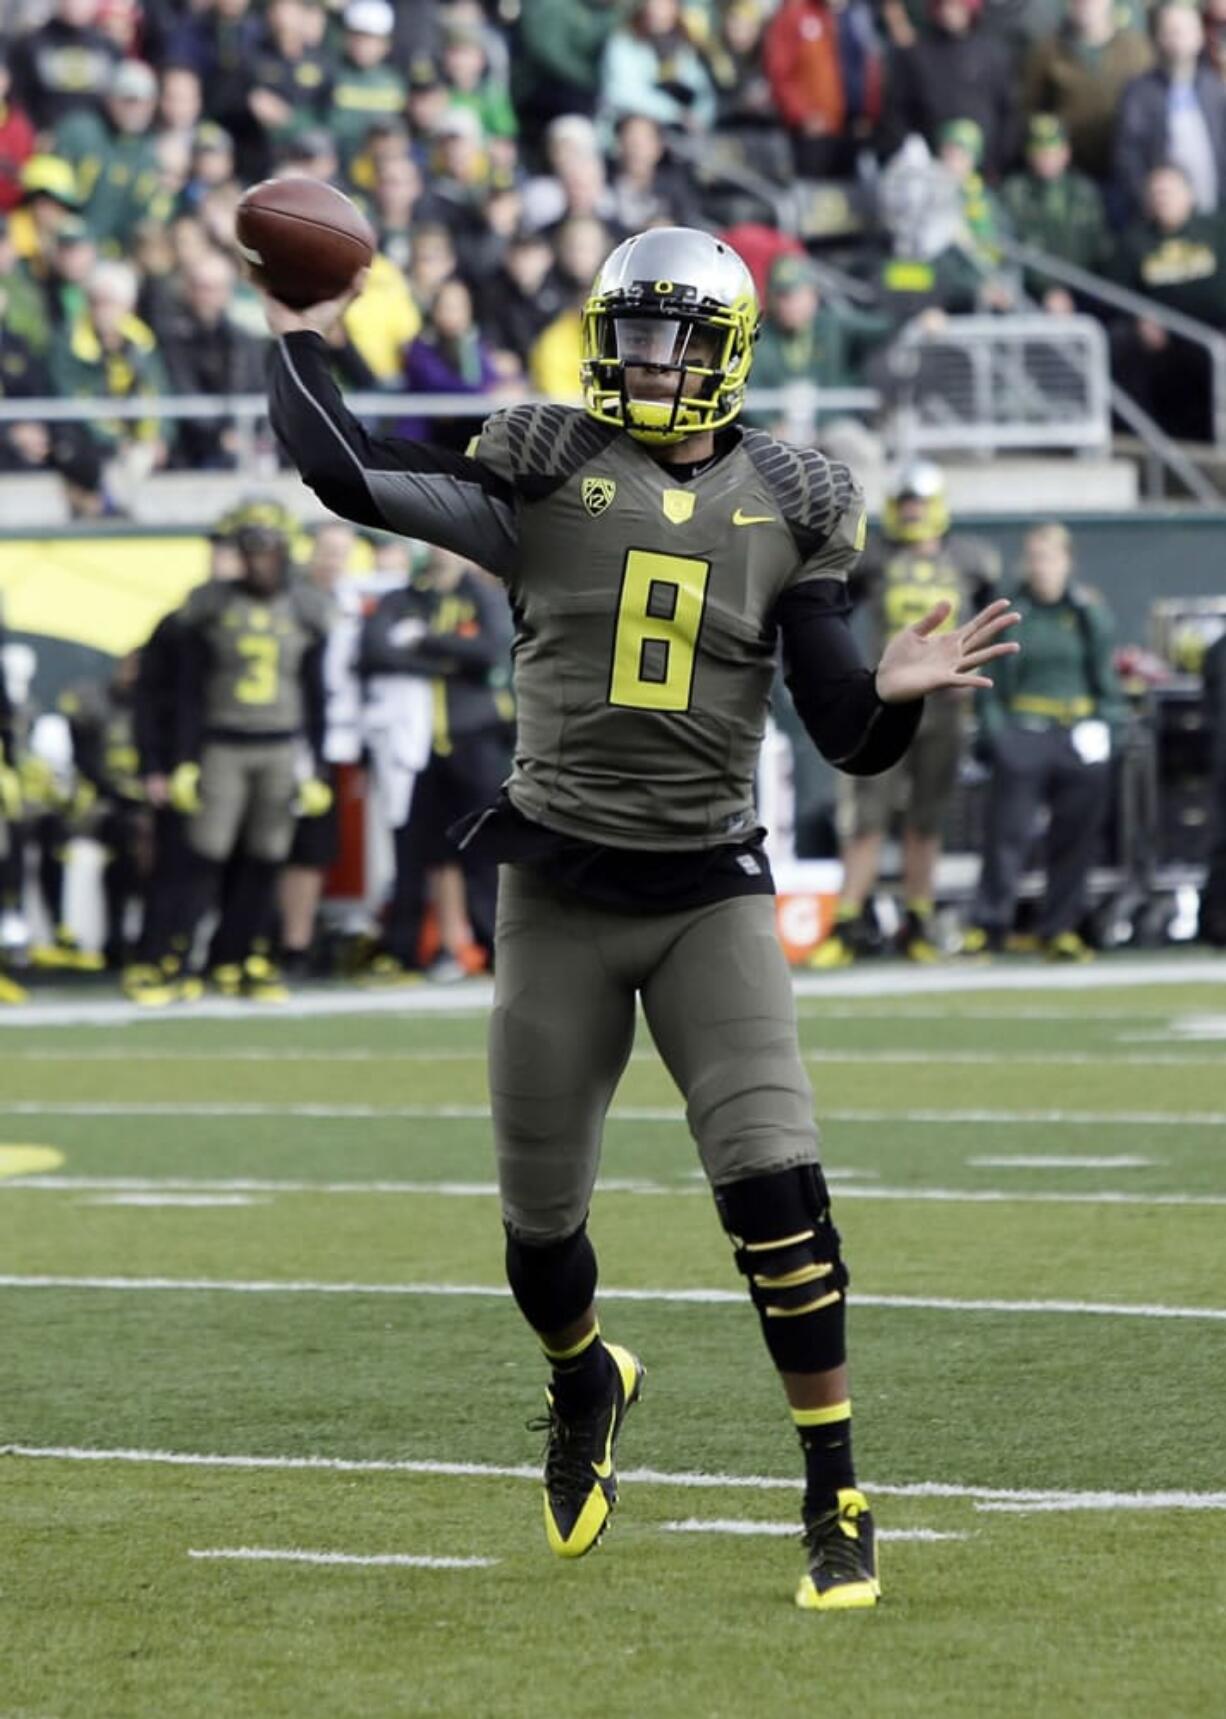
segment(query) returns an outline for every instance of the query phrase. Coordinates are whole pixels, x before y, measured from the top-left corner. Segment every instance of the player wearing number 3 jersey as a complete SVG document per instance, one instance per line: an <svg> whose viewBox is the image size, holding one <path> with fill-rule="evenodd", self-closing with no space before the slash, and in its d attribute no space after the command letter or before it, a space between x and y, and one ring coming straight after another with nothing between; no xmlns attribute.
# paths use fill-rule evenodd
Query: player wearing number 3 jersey
<svg viewBox="0 0 1226 1719"><path fill-rule="evenodd" d="M586 1227L606 1112L631 1050L637 1001L686 1103L688 1120L804 1446L807 1565L796 1599L812 1610L874 1605L879 1593L871 1516L853 1475L844 1331L846 1272L819 1163L811 1091L799 1055L789 975L774 934L772 886L751 790L778 647L798 710L823 753L848 772L875 772L897 761L914 733L925 691L984 682L976 670L1003 650L1004 603L944 635L940 608L891 644L875 674L862 664L847 625L847 577L865 538L864 501L847 467L736 426L759 315L750 276L735 251L704 233L673 227L626 240L603 265L584 312L584 410L525 404L493 415L467 455L368 435L348 413L330 377L323 339L348 300L297 313L268 304L279 346L271 382L273 423L301 472L327 505L355 520L431 540L481 563L504 579L514 611L518 739L503 797L463 833L501 862L490 1083L511 1289L550 1360L544 1522L552 1550L575 1558L598 1541L616 1498L614 1447L644 1376L635 1355L601 1339L595 1311L596 1260Z"/></svg>

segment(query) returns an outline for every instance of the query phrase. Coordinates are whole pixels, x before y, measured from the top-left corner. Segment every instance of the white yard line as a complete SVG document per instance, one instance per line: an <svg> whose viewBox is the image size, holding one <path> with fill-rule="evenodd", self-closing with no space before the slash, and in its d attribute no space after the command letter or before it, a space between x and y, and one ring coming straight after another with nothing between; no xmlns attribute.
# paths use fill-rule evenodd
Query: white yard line
<svg viewBox="0 0 1226 1719"><path fill-rule="evenodd" d="M681 1533L697 1533L742 1536L765 1536L798 1539L800 1530L796 1522L770 1522L741 1519L725 1519L688 1518L665 1522L659 1525L662 1532ZM973 1537L967 1532L947 1532L924 1528L877 1530L875 1538L880 1541L930 1543L946 1541L964 1541Z"/></svg>
<svg viewBox="0 0 1226 1719"><path fill-rule="evenodd" d="M290 1456L184 1452L134 1448L10 1445L0 1446L0 1456L87 1463L112 1463L258 1472L389 1473L428 1477L518 1479L540 1484L540 1465L497 1465L423 1459L359 1459L319 1456ZM863 1482L865 1491L882 1496L910 1499L968 1500L985 1503L1066 1505L1076 1509L1151 1509L1226 1510L1226 1491L1119 1492L1049 1489L1045 1490L993 1487L929 1481L902 1483ZM792 1477L640 1469L622 1471L620 1479L629 1484L712 1491L800 1492L801 1479Z"/></svg>
<svg viewBox="0 0 1226 1719"><path fill-rule="evenodd" d="M434 1283L338 1282L308 1280L260 1280L40 1274L2 1274L0 1289L61 1289L85 1292L106 1291L138 1293L218 1293L248 1295L327 1295L491 1299L506 1299L511 1292L502 1286ZM1226 1308L1102 1302L1067 1299L1032 1300L991 1298L928 1297L911 1295L852 1294L849 1299L855 1306L894 1310L1007 1313L1226 1322ZM638 1289L601 1287L602 1301L690 1305L744 1305L745 1298L739 1290L718 1288Z"/></svg>
<svg viewBox="0 0 1226 1719"><path fill-rule="evenodd" d="M1226 1509L1226 1499L1206 1505L1203 1500L1206 1496L1175 1491L1146 1494L1091 1492L1057 1494L1050 1497L1030 1500L1005 1499L976 1501L974 1508L979 1511L1029 1515L1033 1514L1067 1512L1154 1511L1174 1509Z"/></svg>
<svg viewBox="0 0 1226 1719"><path fill-rule="evenodd" d="M0 1196L13 1191L68 1193L96 1190L139 1193L164 1191L226 1191L242 1194L298 1194L328 1197L395 1195L452 1198L495 1198L500 1190L494 1181L390 1180L315 1182L285 1179L64 1176L52 1174L0 1178ZM879 1175L876 1171L826 1170L827 1179L836 1183L839 1201L863 1199L900 1203L983 1204L1037 1204L1140 1207L1211 1208L1226 1206L1226 1194L1119 1190L1095 1190L972 1188L963 1189L934 1186L886 1186L858 1179ZM597 1183L597 1193L654 1197L706 1197L708 1188L700 1170L679 1184L631 1178L606 1178ZM1071 1160L1059 1160L1057 1167L1070 1168Z"/></svg>
<svg viewBox="0 0 1226 1719"><path fill-rule="evenodd" d="M132 1190L99 1195L79 1203L93 1207L155 1208L239 1208L270 1204L269 1200L249 1193L232 1192L211 1194L168 1191L164 1192Z"/></svg>
<svg viewBox="0 0 1226 1719"><path fill-rule="evenodd" d="M483 1047L469 1049L453 1047L379 1051L364 1049L179 1050L108 1048L75 1050L35 1049L6 1052L6 1061L45 1064L174 1063L278 1065L308 1063L324 1065L471 1063L484 1067L487 1053ZM897 1048L851 1049L802 1047L802 1060L819 1066L932 1065L1007 1067L1020 1065L1086 1067L1108 1066L1222 1068L1221 1057L1186 1053L1140 1055L1102 1051L1091 1052L964 1050ZM662 1066L655 1050L643 1049L632 1052L630 1063Z"/></svg>
<svg viewBox="0 0 1226 1719"><path fill-rule="evenodd" d="M1077 1155L985 1155L968 1157L965 1161L968 1166L978 1168L1041 1169L1130 1169L1152 1167L1162 1161L1147 1157L1123 1155L1093 1156Z"/></svg>
<svg viewBox="0 0 1226 1719"><path fill-rule="evenodd" d="M0 1115L236 1119L277 1117L326 1120L490 1121L488 1107L472 1105L436 1105L300 1104L79 1100L59 1102L20 1100L0 1104ZM830 1108L821 1112L822 1121L855 1124L892 1124L990 1125L1226 1127L1225 1111L1157 1111L1135 1112L1040 1110L951 1109L928 1108L905 1110ZM685 1119L680 1107L630 1106L611 1109L608 1121L632 1123L681 1123Z"/></svg>
<svg viewBox="0 0 1226 1719"><path fill-rule="evenodd" d="M187 1555L190 1559L288 1563L306 1565L410 1568L434 1570L460 1570L491 1568L500 1561L494 1558L396 1554L359 1555L346 1553L291 1549L241 1547L235 1548L189 1549Z"/></svg>

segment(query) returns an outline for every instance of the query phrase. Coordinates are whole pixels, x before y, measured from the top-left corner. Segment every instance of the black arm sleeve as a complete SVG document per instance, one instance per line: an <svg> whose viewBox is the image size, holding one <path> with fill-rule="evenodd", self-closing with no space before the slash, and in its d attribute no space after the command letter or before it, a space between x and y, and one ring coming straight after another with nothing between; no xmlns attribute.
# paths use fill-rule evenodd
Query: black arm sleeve
<svg viewBox="0 0 1226 1719"><path fill-rule="evenodd" d="M887 705L877 696L874 673L865 665L848 622L848 603L842 586L828 580L815 578L788 589L777 606L774 616L782 634L785 681L805 728L824 757L843 771L855 775L874 775L897 763L909 747L920 721L923 700Z"/></svg>
<svg viewBox="0 0 1226 1719"><path fill-rule="evenodd" d="M204 692L208 663L208 646L200 632L193 628L184 628L180 639L179 652L179 672L176 690L176 762L198 762L202 750L204 727Z"/></svg>
<svg viewBox="0 0 1226 1719"><path fill-rule="evenodd" d="M270 362L270 420L283 449L327 508L358 523L420 539L451 550L497 574L508 571L513 563L517 538L516 504L512 487L485 464L446 449L401 438L372 436L347 409L329 368L329 351L321 336L297 332L278 340Z"/></svg>
<svg viewBox="0 0 1226 1719"><path fill-rule="evenodd" d="M13 760L13 712L7 689L6 678L2 668L0 668L0 747L3 751L5 760L11 764ZM0 652L4 644L4 628L0 624Z"/></svg>
<svg viewBox="0 0 1226 1719"><path fill-rule="evenodd" d="M140 652L138 673L134 694L134 731L142 775L168 775L175 764L176 636L176 623L172 615L160 622Z"/></svg>
<svg viewBox="0 0 1226 1719"><path fill-rule="evenodd" d="M325 639L319 639L304 653L300 667L300 681L303 699L305 735L317 766L323 766L326 724L326 695L324 673Z"/></svg>

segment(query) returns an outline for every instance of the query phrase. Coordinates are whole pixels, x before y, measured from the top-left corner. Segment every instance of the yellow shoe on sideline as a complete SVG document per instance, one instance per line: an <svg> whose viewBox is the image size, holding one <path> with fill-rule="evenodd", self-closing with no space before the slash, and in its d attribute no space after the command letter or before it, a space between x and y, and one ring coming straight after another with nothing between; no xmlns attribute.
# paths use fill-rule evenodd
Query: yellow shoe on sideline
<svg viewBox="0 0 1226 1719"><path fill-rule="evenodd" d="M264 956L251 956L245 962L242 969L241 994L249 1000L264 1004L281 1004L288 1001L289 993L278 968Z"/></svg>
<svg viewBox="0 0 1226 1719"><path fill-rule="evenodd" d="M581 1557L599 1542L607 1526L618 1496L614 1456L626 1415L641 1396L644 1374L641 1362L626 1349L610 1344L603 1345L614 1364L612 1392L606 1402L587 1414L565 1420L547 1389L548 1417L530 1425L548 1433L544 1473L544 1518L548 1546L557 1556L570 1559Z"/></svg>
<svg viewBox="0 0 1226 1719"><path fill-rule="evenodd" d="M1048 961L1071 963L1085 963L1095 959L1095 952L1076 932L1064 932L1049 940L1045 948L1045 954Z"/></svg>
<svg viewBox="0 0 1226 1719"><path fill-rule="evenodd" d="M881 1594L876 1555L874 1523L867 1499L857 1488L839 1489L834 1506L805 1522L804 1537L810 1567L797 1588L795 1602L800 1609L829 1611L875 1607Z"/></svg>
<svg viewBox="0 0 1226 1719"><path fill-rule="evenodd" d="M844 938L838 930L834 930L817 946L807 958L805 964L810 970L827 971L845 968L853 964L856 956L850 941Z"/></svg>
<svg viewBox="0 0 1226 1719"><path fill-rule="evenodd" d="M28 1000L28 993L21 985L4 973L0 971L0 1005L20 1005Z"/></svg>

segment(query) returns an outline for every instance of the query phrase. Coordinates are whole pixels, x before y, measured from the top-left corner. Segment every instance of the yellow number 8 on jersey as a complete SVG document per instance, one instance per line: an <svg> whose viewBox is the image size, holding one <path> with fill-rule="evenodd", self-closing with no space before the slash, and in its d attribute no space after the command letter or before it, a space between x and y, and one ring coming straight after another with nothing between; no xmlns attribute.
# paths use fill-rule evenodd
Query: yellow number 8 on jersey
<svg viewBox="0 0 1226 1719"><path fill-rule="evenodd" d="M705 606L710 566L709 561L643 550L630 550L625 561L614 645L609 701L613 706L671 712L686 711L690 706L696 643Z"/></svg>

